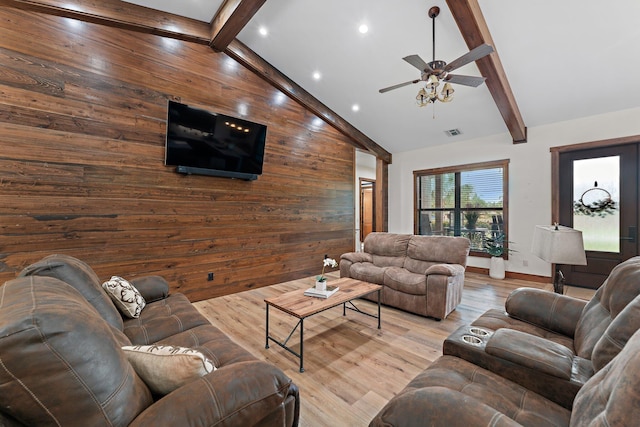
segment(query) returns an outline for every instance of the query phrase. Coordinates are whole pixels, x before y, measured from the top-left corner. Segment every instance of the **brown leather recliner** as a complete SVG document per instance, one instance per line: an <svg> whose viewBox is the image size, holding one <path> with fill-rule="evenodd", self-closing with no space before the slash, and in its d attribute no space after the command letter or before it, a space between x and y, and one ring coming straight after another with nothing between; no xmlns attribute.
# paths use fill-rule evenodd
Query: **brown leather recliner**
<svg viewBox="0 0 640 427"><path fill-rule="evenodd" d="M88 265L72 257L54 255L26 268L17 279L6 282L0 289L0 426L52 425L73 426L148 426L174 425L245 426L297 425L299 414L299 396L297 387L279 368L257 359L208 322L182 294L168 295L168 285L161 277L153 276L132 281L148 302L139 319L124 320L101 287L98 278ZM151 343L188 347L199 350L212 360L218 369L163 396L154 395L136 373L120 346Z"/></svg>
<svg viewBox="0 0 640 427"><path fill-rule="evenodd" d="M499 310L489 310L468 327L461 327L447 338L443 346L443 354L460 357L518 383L568 408L573 404L575 396L587 380L613 358L622 348L632 334L640 327L640 257L634 257L616 266L589 302L537 289L523 288L514 291L506 300L506 313ZM486 336L477 336L482 330Z"/></svg>

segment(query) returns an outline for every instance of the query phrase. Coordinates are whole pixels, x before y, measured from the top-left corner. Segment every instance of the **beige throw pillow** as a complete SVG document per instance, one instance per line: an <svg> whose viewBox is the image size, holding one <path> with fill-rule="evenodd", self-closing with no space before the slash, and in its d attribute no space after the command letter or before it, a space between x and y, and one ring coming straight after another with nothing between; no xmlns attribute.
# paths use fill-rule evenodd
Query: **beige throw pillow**
<svg viewBox="0 0 640 427"><path fill-rule="evenodd" d="M175 346L149 345L123 346L122 348L135 371L154 393L164 395L216 369L213 363L201 352L193 349Z"/></svg>
<svg viewBox="0 0 640 427"><path fill-rule="evenodd" d="M112 276L111 279L102 284L102 288L104 289L114 302L119 311L124 315L130 318L138 318L146 304L144 298L134 286L126 280L117 276Z"/></svg>

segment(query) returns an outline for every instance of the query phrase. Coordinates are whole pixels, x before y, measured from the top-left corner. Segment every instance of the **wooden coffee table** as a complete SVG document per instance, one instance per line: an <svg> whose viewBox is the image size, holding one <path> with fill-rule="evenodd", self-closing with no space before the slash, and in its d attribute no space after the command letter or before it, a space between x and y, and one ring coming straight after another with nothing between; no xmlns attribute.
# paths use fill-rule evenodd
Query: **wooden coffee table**
<svg viewBox="0 0 640 427"><path fill-rule="evenodd" d="M266 307L266 343L265 348L269 349L269 340L274 342L300 359L300 372L304 372L303 361L303 334L304 320L313 315L343 304L343 316L347 309L378 319L378 329L381 329L380 304L380 293L383 286L348 278L341 278L331 281L331 285L338 286L339 290L328 298L309 297L304 295L306 288L288 292L279 296L265 299ZM269 335L269 306L271 306L299 319L297 323L285 341L281 342ZM351 301L376 291L378 292L378 305L377 316L360 310ZM300 327L300 353L296 352L286 344L298 327Z"/></svg>

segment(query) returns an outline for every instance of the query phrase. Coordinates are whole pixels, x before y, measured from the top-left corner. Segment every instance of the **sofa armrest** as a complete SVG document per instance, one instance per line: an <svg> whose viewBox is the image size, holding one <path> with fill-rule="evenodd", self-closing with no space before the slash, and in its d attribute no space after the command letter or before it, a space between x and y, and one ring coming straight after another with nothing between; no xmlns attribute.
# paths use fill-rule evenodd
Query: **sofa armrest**
<svg viewBox="0 0 640 427"><path fill-rule="evenodd" d="M368 427L417 426L448 427L450 426L483 427L490 426L499 427L522 426L490 406L472 397L451 389L433 386L409 391L396 396L382 409L370 423Z"/></svg>
<svg viewBox="0 0 640 427"><path fill-rule="evenodd" d="M297 425L299 414L299 400L298 389L280 369L268 363L260 361L247 361L224 366L176 390L160 399L137 416L129 427L169 425L192 426L199 425L212 426Z"/></svg>
<svg viewBox="0 0 640 427"><path fill-rule="evenodd" d="M372 255L366 252L350 252L341 255L341 259L343 259L349 261L353 263L362 262L373 262L373 258Z"/></svg>
<svg viewBox="0 0 640 427"><path fill-rule="evenodd" d="M167 281L161 276L144 276L137 278L131 279L130 282L142 295L147 303L153 302L167 298L169 294L169 286Z"/></svg>
<svg viewBox="0 0 640 427"><path fill-rule="evenodd" d="M440 264L436 264L431 266L425 271L425 275L436 274L444 275L449 276L454 276L464 274L465 269L462 265L456 264L449 264L444 263Z"/></svg>
<svg viewBox="0 0 640 427"><path fill-rule="evenodd" d="M574 336L576 326L587 301L558 294L551 292L533 288L519 288L512 292L507 299L505 306L507 312L510 316L518 319L570 337Z"/></svg>
<svg viewBox="0 0 640 427"><path fill-rule="evenodd" d="M487 354L503 359L524 367L568 381L571 379L574 354L571 350L562 345L546 339L519 331L506 328L498 330L491 336L486 345L485 350Z"/></svg>

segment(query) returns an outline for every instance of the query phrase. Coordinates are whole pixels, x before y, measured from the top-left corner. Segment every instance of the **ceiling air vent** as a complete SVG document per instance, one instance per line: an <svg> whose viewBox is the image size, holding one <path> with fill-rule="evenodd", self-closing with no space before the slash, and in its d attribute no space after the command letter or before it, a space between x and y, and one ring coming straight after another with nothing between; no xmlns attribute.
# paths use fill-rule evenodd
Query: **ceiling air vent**
<svg viewBox="0 0 640 427"><path fill-rule="evenodd" d="M461 135L462 133L459 129L455 128L457 129L452 129L444 131L445 133L446 134L451 137L454 136Z"/></svg>

